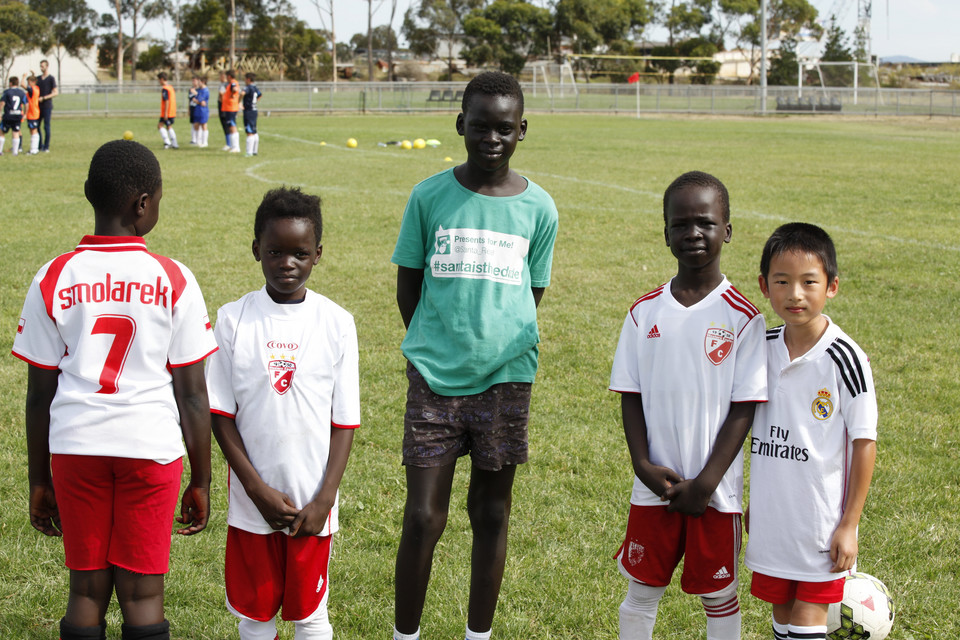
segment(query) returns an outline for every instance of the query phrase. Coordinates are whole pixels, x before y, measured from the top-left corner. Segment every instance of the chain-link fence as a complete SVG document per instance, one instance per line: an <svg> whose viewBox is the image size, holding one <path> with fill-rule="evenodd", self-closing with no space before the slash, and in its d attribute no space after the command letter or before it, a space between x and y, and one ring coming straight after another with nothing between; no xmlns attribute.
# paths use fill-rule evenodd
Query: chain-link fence
<svg viewBox="0 0 960 640"><path fill-rule="evenodd" d="M674 84L599 84L525 83L524 88L526 111L546 113L593 113L626 114L677 113L729 115L756 115L763 112L760 87ZM416 113L459 110L464 83L416 82L345 83L266 82L257 84L264 95L259 107L261 111L339 113ZM769 87L767 93L766 114L824 114L864 116L960 117L960 91L941 89L876 89ZM64 85L55 101L56 113L86 115L159 115L160 87L152 83L116 85ZM179 111L186 116L188 83L176 85ZM216 84L209 86L211 93L211 111L216 110Z"/></svg>

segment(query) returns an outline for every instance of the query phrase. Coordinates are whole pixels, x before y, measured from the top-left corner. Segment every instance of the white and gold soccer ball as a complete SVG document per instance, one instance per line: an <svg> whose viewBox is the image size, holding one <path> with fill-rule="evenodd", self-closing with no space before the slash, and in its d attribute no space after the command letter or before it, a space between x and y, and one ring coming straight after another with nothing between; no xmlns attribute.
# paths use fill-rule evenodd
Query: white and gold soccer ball
<svg viewBox="0 0 960 640"><path fill-rule="evenodd" d="M857 572L846 577L844 585L844 594L841 602L831 604L828 610L827 637L831 640L884 640L890 632L895 618L895 606L889 591L881 581L869 574Z"/></svg>

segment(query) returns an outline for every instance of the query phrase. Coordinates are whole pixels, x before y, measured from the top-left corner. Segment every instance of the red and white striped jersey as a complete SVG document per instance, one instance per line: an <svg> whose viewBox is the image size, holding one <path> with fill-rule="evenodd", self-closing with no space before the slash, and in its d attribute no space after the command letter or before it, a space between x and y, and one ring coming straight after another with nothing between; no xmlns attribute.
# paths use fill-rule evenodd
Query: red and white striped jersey
<svg viewBox="0 0 960 640"><path fill-rule="evenodd" d="M725 279L699 302L689 307L682 305L671 294L670 281L637 300L625 318L611 372L610 389L618 393L641 393L651 462L673 469L683 478L693 478L703 469L732 402L765 402L767 398L766 363L764 351L765 322L758 309ZM729 468L709 504L719 511L738 513L742 510L743 468L741 453ZM658 497L636 477L630 503L640 505L663 505Z"/></svg>
<svg viewBox="0 0 960 640"><path fill-rule="evenodd" d="M151 459L164 464L183 456L179 416L172 385L171 368L197 363L217 349L201 291L192 273L180 262L148 252L143 237L85 236L74 251L61 255L40 268L28 290L12 350L14 355L37 367L60 370L57 392L50 409L50 453L94 455Z"/></svg>

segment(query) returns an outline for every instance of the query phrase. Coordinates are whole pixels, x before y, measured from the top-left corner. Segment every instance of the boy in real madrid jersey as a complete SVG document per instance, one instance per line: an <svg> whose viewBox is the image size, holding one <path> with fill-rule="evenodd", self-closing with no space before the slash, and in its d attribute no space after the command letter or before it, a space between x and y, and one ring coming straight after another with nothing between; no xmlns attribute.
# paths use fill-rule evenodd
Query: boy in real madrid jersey
<svg viewBox="0 0 960 640"><path fill-rule="evenodd" d="M698 171L679 176L667 189L663 197L664 237L678 264L677 276L636 301L625 318L612 368L610 389L621 394L622 421L635 475L626 535L617 557L620 571L629 580L627 594L619 609L621 640L651 640L659 602L680 560L685 558L680 588L700 597L707 617L707 640L739 640L741 621L737 592L737 568L741 543L742 447L757 405L767 399L763 346L764 320L759 311L733 287L720 270L721 248L732 239L727 188L715 177Z"/></svg>
<svg viewBox="0 0 960 640"><path fill-rule="evenodd" d="M773 634L775 638L825 639L828 604L842 600L844 577L854 571L858 550L857 530L872 476L876 452L877 404L869 359L855 342L822 312L827 300L837 294L839 281L834 244L826 232L814 225L793 222L779 227L765 244L761 260L760 289L784 324L767 332L766 345L769 403L758 410L751 443L750 498L747 522L749 535L745 563L754 572L751 593L773 605Z"/></svg>
<svg viewBox="0 0 960 640"><path fill-rule="evenodd" d="M85 236L75 250L44 264L29 287L12 353L29 364L26 410L31 524L46 535L63 537L66 566L70 569L70 591L66 612L60 623L60 640L100 640L106 637L105 614L114 591L123 616L123 640L165 640L171 636L164 615L164 576L169 566L171 522L180 490L184 444L190 461L190 481L182 495L178 534L191 535L205 529L209 512L210 456L210 422L202 360L216 349L202 294L192 273L179 262L148 252L143 238L157 223L162 192L160 166L154 154L137 142L119 140L102 145L93 156L84 190L95 214L94 234Z"/></svg>
<svg viewBox="0 0 960 640"><path fill-rule="evenodd" d="M306 288L306 282L321 256L322 223L319 197L283 187L266 193L255 215L253 253L262 268L266 286L220 308L214 332L221 349L208 366L208 383L214 432L231 470L225 570L227 608L239 618L240 640L274 640L276 633L275 615L282 610L282 619L294 621L296 640L330 640L333 632L327 616L329 558L333 533L338 530L338 490L360 419L357 335L352 315L328 299Z"/></svg>

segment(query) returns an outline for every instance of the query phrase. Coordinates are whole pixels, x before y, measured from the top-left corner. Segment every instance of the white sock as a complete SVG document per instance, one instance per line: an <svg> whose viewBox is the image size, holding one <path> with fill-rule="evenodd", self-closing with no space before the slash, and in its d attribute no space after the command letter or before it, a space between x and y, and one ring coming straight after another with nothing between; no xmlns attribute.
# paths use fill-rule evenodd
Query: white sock
<svg viewBox="0 0 960 640"><path fill-rule="evenodd" d="M36 153L39 149L39 142L40 138L39 133L32 133L31 136L31 140L30 149L31 153Z"/></svg>
<svg viewBox="0 0 960 640"><path fill-rule="evenodd" d="M168 131L171 142L172 147L176 147L178 146L177 139L175 131L171 128Z"/></svg>
<svg viewBox="0 0 960 640"><path fill-rule="evenodd" d="M259 150L259 134L257 133L253 135L254 141L253 154L257 154Z"/></svg>
<svg viewBox="0 0 960 640"><path fill-rule="evenodd" d="M826 636L827 625L819 626L802 626L790 624L788 627L788 633L787 638L791 639L818 640L824 640Z"/></svg>
<svg viewBox="0 0 960 640"><path fill-rule="evenodd" d="M265 622L256 621L244 618L239 621L238 629L241 640L274 640L277 635L277 631L275 622L275 618Z"/></svg>
<svg viewBox="0 0 960 640"><path fill-rule="evenodd" d="M254 137L251 133L251 135L247 135L245 143L246 153L251 156L253 152L254 141Z"/></svg>
<svg viewBox="0 0 960 640"><path fill-rule="evenodd" d="M204 147L208 146L208 138L209 130L205 129L200 129L200 146Z"/></svg>
<svg viewBox="0 0 960 640"><path fill-rule="evenodd" d="M653 587L639 583L635 581L630 581L626 596L619 609L620 632L619 636L620 640L651 640L656 620L659 601L667 587Z"/></svg>
<svg viewBox="0 0 960 640"><path fill-rule="evenodd" d="M420 636L420 628L417 629L415 633L411 634L406 634L400 633L394 626L393 635L393 640L419 640Z"/></svg>
<svg viewBox="0 0 960 640"><path fill-rule="evenodd" d="M788 636L789 628L789 624L781 624L772 619L772 628L775 640L787 640Z"/></svg>
<svg viewBox="0 0 960 640"><path fill-rule="evenodd" d="M332 640L333 636L333 630L325 611L323 614L316 617L307 622L295 622L295 640Z"/></svg>
<svg viewBox="0 0 960 640"><path fill-rule="evenodd" d="M467 625L465 633L465 640L489 640L492 633L492 629L485 632L477 632L472 630Z"/></svg>
<svg viewBox="0 0 960 640"><path fill-rule="evenodd" d="M165 145L170 145L170 140L167 128L161 127L159 130L162 140Z"/></svg>
<svg viewBox="0 0 960 640"><path fill-rule="evenodd" d="M12 139L12 151L14 156L19 155L20 148L21 142L21 137L17 137Z"/></svg>
<svg viewBox="0 0 960 640"><path fill-rule="evenodd" d="M5 137L1 136L0 137L0 154L1 152L2 154L5 141Z"/></svg>
<svg viewBox="0 0 960 640"><path fill-rule="evenodd" d="M231 150L235 150L239 151L239 133L235 132L230 134L230 144Z"/></svg>
<svg viewBox="0 0 960 640"><path fill-rule="evenodd" d="M741 636L741 614L737 595L735 594L716 598L701 597L702 602L707 616L707 640L739 640Z"/></svg>

